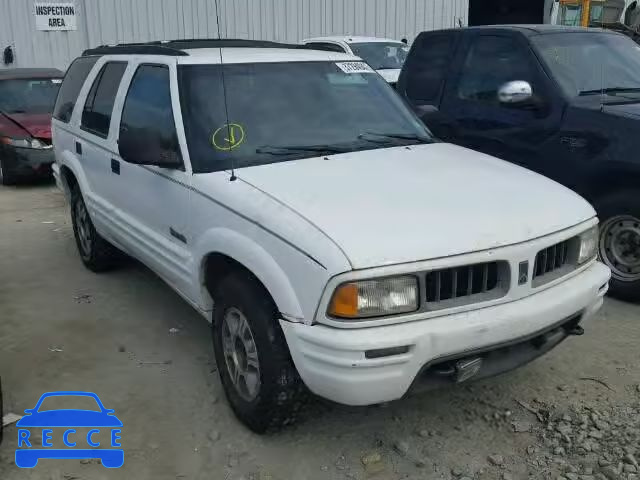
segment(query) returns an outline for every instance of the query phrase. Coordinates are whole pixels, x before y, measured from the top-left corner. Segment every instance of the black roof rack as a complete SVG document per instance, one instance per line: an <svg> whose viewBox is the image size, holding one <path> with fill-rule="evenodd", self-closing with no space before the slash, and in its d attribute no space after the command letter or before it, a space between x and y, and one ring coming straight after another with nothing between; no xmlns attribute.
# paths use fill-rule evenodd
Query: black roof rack
<svg viewBox="0 0 640 480"><path fill-rule="evenodd" d="M299 49L309 49L307 45L281 43L269 41L240 39L184 39L180 40L155 41L139 43L124 43L113 45L102 45L95 48L85 50L82 56L99 55L136 54L179 56L185 56L189 54L183 50L189 49L212 48L276 48Z"/></svg>

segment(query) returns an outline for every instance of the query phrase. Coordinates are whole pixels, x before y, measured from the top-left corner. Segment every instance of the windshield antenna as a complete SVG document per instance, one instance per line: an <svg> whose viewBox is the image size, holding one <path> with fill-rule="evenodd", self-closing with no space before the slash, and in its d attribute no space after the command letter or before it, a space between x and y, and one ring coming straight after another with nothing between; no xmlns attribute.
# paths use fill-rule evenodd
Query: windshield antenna
<svg viewBox="0 0 640 480"><path fill-rule="evenodd" d="M231 140L231 129L228 110L227 98L227 94L225 80L224 67L222 49L222 42L219 49L221 74L223 93L223 99L225 111L227 130L227 137ZM218 36L218 40L222 41L221 34L221 30L219 14L219 0L215 0L216 21ZM230 155L231 165L231 174L230 181L235 181L237 178L235 174L235 168L233 155Z"/></svg>
<svg viewBox="0 0 640 480"><path fill-rule="evenodd" d="M601 88L600 101L601 105L600 107L601 111L604 111L605 97L605 80L604 63L604 59L605 58L601 57L600 65L601 69Z"/></svg>

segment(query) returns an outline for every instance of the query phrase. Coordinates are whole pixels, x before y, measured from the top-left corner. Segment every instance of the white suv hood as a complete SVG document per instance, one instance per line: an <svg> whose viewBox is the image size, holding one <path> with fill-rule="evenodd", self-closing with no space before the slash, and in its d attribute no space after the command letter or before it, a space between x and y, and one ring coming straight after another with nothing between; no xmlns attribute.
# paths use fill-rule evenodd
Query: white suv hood
<svg viewBox="0 0 640 480"><path fill-rule="evenodd" d="M483 154L449 144L435 144L372 150L318 158L298 160L236 170L239 178L277 199L321 229L343 249L355 269L430 259L488 249L518 243L556 232L592 218L596 213L585 200L565 187L532 172Z"/></svg>

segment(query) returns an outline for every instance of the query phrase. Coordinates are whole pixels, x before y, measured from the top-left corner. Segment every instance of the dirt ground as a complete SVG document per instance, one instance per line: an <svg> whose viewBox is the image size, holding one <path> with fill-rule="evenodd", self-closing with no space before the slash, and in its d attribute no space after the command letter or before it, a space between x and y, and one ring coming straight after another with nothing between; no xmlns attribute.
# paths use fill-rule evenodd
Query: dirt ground
<svg viewBox="0 0 640 480"><path fill-rule="evenodd" d="M0 479L205 479L244 480L449 479L638 479L640 475L636 458L640 458L640 307L608 299L601 314L586 329L586 335L569 339L545 357L517 371L493 379L414 396L387 405L367 408L348 408L315 400L297 425L272 436L255 436L236 421L226 403L214 365L208 324L147 268L131 261L115 272L97 275L84 269L76 252L67 209L61 194L51 185L0 188L0 370L4 393L4 414L32 408L44 391L81 390L96 392L107 408L113 408L123 423L124 467L114 470L105 469L98 461L42 460L35 469L22 470L13 463L18 434L15 425L7 426L0 450Z"/></svg>

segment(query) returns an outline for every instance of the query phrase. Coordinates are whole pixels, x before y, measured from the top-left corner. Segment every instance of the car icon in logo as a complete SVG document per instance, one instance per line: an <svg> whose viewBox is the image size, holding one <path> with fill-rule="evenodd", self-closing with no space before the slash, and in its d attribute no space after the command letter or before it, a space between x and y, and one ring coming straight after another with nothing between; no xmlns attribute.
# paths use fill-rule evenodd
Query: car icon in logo
<svg viewBox="0 0 640 480"><path fill-rule="evenodd" d="M114 410L105 408L97 395L91 392L71 391L47 392L41 396L34 408L25 410L26 415L17 422L18 432L18 447L15 453L15 462L18 467L25 468L32 468L36 466L39 459L100 459L105 468L120 468L124 462L124 452L120 444L122 422L114 414ZM94 399L100 410L66 409L60 409L39 411L44 400L51 397L89 397ZM95 438L102 430L109 430L110 448L99 448L102 446ZM30 440L32 428L42 428L42 446L38 445ZM66 448L52 448L53 427L61 437ZM86 428L90 428L85 437L77 432L74 428ZM76 448L77 445L82 445L86 439L86 445L92 448Z"/></svg>

